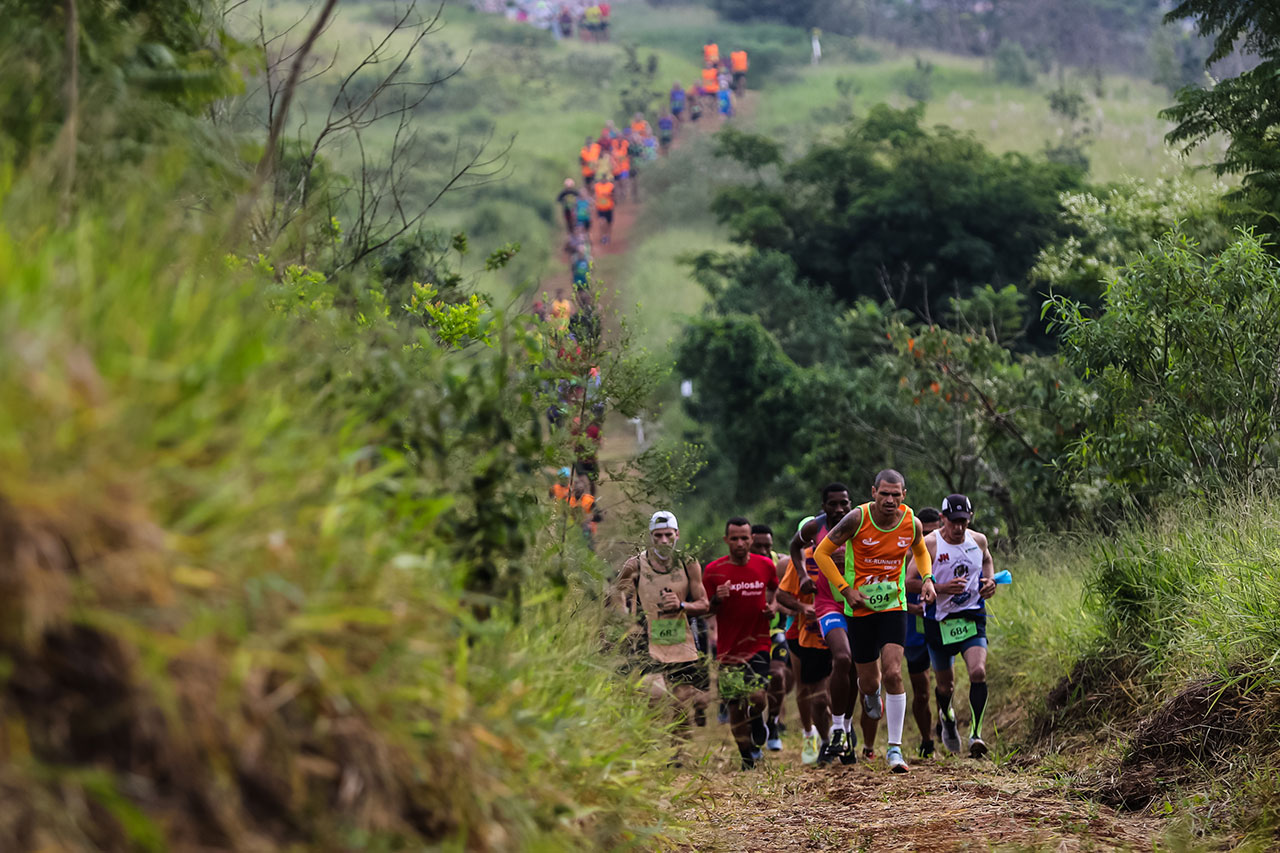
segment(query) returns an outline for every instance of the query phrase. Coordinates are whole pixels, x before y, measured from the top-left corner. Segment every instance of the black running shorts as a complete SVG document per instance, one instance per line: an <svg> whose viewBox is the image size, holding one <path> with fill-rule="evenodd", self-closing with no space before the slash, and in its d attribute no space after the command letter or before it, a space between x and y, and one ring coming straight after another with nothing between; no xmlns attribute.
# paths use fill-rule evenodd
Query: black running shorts
<svg viewBox="0 0 1280 853"><path fill-rule="evenodd" d="M832 656L829 649L812 648L801 646L798 640L790 639L788 643L788 648L793 656L799 663L800 672L799 677L801 683L806 685L819 683L830 675L832 670Z"/></svg>
<svg viewBox="0 0 1280 853"><path fill-rule="evenodd" d="M930 658L928 645L922 642L920 645L907 647L904 650L904 655L907 662L908 670L909 674L916 674L928 671L930 667Z"/></svg>
<svg viewBox="0 0 1280 853"><path fill-rule="evenodd" d="M894 644L901 645L905 644L907 612L901 610L876 612L865 616L848 617L848 631L852 655L855 663L864 664L878 660L883 645Z"/></svg>

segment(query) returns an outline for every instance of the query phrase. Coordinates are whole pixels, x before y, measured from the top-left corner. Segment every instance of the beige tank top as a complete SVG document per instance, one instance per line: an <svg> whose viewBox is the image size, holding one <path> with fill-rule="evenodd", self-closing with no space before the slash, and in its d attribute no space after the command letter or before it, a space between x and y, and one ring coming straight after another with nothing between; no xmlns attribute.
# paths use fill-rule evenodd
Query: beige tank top
<svg viewBox="0 0 1280 853"><path fill-rule="evenodd" d="M665 573L653 569L647 549L633 560L637 560L636 586L639 604L637 614L644 617L650 656L662 663L679 663L697 660L698 654L688 619L683 611L663 612L660 606L660 596L669 589L681 601L688 601L689 583L686 569L687 561Z"/></svg>

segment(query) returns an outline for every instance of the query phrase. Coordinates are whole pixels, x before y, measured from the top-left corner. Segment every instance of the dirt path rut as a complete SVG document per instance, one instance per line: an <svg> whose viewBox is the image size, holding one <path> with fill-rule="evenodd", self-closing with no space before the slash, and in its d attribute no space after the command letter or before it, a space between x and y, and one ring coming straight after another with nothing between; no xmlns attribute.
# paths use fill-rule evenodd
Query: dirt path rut
<svg viewBox="0 0 1280 853"><path fill-rule="evenodd" d="M684 850L789 853L796 851L938 851L1029 850L1050 851L1150 850L1164 825L1155 818L1116 813L1091 801L1071 797L1042 772L949 756L913 762L909 775L888 774L881 744L880 757L848 767L819 768L800 765L797 740L788 737L783 753L771 754L753 771L734 770L736 751L729 745L727 728L713 725L699 734L700 749L711 750L685 778L694 795L673 804L678 816L692 827Z"/></svg>

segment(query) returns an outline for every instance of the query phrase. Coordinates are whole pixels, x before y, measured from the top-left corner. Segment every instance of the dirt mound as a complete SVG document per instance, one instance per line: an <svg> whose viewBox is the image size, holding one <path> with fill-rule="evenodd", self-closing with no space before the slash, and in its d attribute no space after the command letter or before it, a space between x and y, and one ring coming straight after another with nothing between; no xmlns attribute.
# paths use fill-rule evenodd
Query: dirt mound
<svg viewBox="0 0 1280 853"><path fill-rule="evenodd" d="M161 536L118 494L110 510L70 500L48 502L35 510L0 501L0 656L8 675L0 690L0 848L124 851L142 849L267 851L295 844L320 851L344 829L426 840L442 838L450 829L437 795L452 779L417 780L407 754L381 738L363 715L312 681L240 658L233 673L232 656L209 641L193 647L181 638L182 621Z"/></svg>
<svg viewBox="0 0 1280 853"><path fill-rule="evenodd" d="M1077 661L1070 674L1065 677L1047 694L1043 711L1034 715L1030 727L1033 741L1042 741L1059 732L1074 732L1082 729L1095 730L1102 721L1130 715L1138 705L1135 674L1143 671L1140 662L1132 657L1105 658L1094 655L1086 655Z"/></svg>
<svg viewBox="0 0 1280 853"><path fill-rule="evenodd" d="M1170 788L1228 767L1236 755L1280 716L1280 695L1264 693L1258 682L1242 672L1226 680L1202 678L1164 703L1141 723L1115 773L1099 782L1093 795L1110 805L1130 809L1144 809Z"/></svg>

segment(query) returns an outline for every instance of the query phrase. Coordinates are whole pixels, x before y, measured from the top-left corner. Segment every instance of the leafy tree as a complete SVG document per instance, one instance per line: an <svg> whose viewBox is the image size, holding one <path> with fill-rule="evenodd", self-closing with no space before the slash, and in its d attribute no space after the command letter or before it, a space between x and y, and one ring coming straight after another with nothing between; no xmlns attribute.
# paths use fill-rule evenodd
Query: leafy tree
<svg viewBox="0 0 1280 853"><path fill-rule="evenodd" d="M1150 181L1131 177L1105 190L1066 193L1062 196L1063 220L1072 227L1072 234L1042 251L1031 273L1032 282L1051 292L1093 306L1099 305L1105 287L1123 266L1136 259L1164 235L1176 228L1199 244L1203 252L1219 252L1229 241L1228 227L1223 223L1222 186L1202 187L1184 176Z"/></svg>
<svg viewBox="0 0 1280 853"><path fill-rule="evenodd" d="M0 152L23 163L34 154L58 154L48 146L57 138L68 168L74 175L75 160L91 161L96 168L86 179L119 180L114 168L124 161L137 162L182 136L203 137L209 134L194 118L214 102L242 88L241 70L255 59L251 51L223 28L219 18L205 0L134 0L122 3L66 2L58 3L12 0L4 5L5 26L0 29ZM196 158L206 160L217 155L207 146L195 146Z"/></svg>
<svg viewBox="0 0 1280 853"><path fill-rule="evenodd" d="M1184 235L1162 239L1154 251L1125 266L1104 294L1104 312L1095 316L1079 303L1057 296L1047 307L1061 336L1063 357L1090 382L1091 400L1085 417L1087 429L1066 458L1065 466L1102 495L1114 490L1140 500L1161 492L1203 490L1218 484L1244 484L1275 471L1280 457L1280 413L1280 261L1267 254L1260 238L1244 231L1220 255L1206 256Z"/></svg>
<svg viewBox="0 0 1280 853"><path fill-rule="evenodd" d="M788 357L803 366L821 363L834 364L842 362L851 353L839 328L815 333L814 322L835 310L834 298L829 290L798 279L794 262L781 252L770 252L724 255L712 252L704 253L692 260L694 278L711 293L713 309L723 317L743 312L756 315L765 329L771 333Z"/></svg>
<svg viewBox="0 0 1280 853"><path fill-rule="evenodd" d="M755 316L733 315L721 318L702 318L689 325L677 353L677 371L693 381L694 395L688 405L689 413L706 429L708 450L715 461L706 474L721 478L710 491L714 495L733 498L740 504L756 497L791 454L787 443L777 439L790 433L804 412L800 402L791 394L790 383L798 369Z"/></svg>
<svg viewBox="0 0 1280 853"><path fill-rule="evenodd" d="M1201 35L1212 39L1213 48L1205 61L1206 67L1230 55L1239 46L1244 52L1257 56L1260 61L1253 68L1210 87L1187 87L1178 92L1176 105L1164 111L1161 116L1178 123L1167 139L1191 149L1220 133L1230 140L1222 160L1214 165L1218 174L1240 175L1241 187L1229 197L1238 202L1268 231L1276 231L1280 214L1280 148L1275 140L1280 121L1280 7L1273 3L1226 0L1184 0L1165 16L1168 23L1193 19Z"/></svg>
<svg viewBox="0 0 1280 853"><path fill-rule="evenodd" d="M783 166L778 185L725 188L713 202L713 211L730 229L733 239L762 251L777 250L793 259L799 277L830 288L837 297L850 302L859 297L890 298L899 306L928 316L938 300L982 284L1020 282L1044 246L1066 235L1059 217L1059 193L1081 187L1079 171L1015 154L993 155L974 138L946 128L924 129L921 108L898 110L878 104L840 140L815 144L800 158Z"/></svg>

